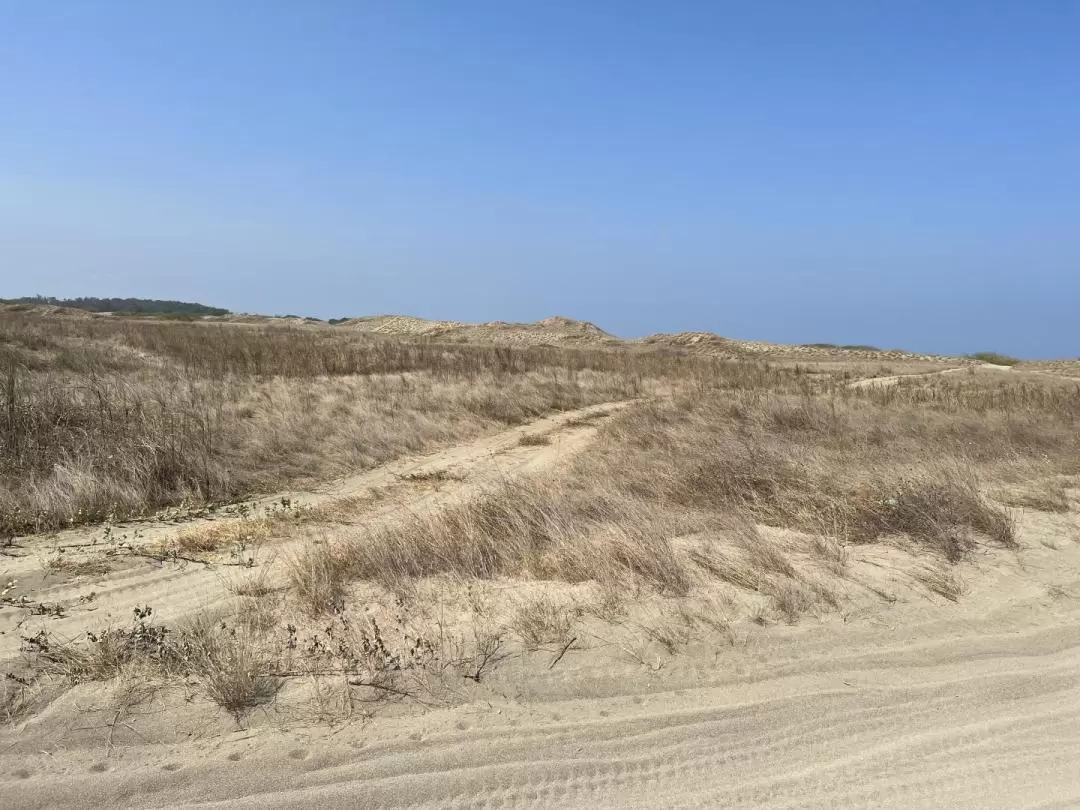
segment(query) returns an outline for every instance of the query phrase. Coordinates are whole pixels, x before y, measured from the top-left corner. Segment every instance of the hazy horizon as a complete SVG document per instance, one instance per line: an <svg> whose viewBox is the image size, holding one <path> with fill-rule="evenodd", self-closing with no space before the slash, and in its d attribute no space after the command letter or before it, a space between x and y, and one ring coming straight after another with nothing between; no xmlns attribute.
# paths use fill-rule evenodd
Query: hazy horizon
<svg viewBox="0 0 1080 810"><path fill-rule="evenodd" d="M1073 309L1080 296L1080 162L1076 143L1079 6L1066 3L781 3L393 3L198 3L171 6L115 2L33 5L0 2L0 19L9 35L0 63L6 127L0 127L0 296L111 296L189 300L242 312L338 317L390 313L460 321L533 321L556 314L590 321L622 338L689 330L778 343L856 343L946 354L994 350L1032 359L1080 356Z"/></svg>

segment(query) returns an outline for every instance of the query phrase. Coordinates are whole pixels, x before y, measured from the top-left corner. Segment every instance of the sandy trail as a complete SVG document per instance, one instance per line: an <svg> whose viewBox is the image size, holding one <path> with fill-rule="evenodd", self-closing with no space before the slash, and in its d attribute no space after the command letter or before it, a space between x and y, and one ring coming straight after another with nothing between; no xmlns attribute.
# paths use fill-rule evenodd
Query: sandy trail
<svg viewBox="0 0 1080 810"><path fill-rule="evenodd" d="M934 377L963 373L994 372L1021 375L1033 375L1061 382L1065 381L1080 382L1080 377L1067 376L1030 368L997 365L990 363L981 363L948 368L931 372L893 375L861 379L848 384L849 388L857 389L864 388L882 388L894 386L904 380L928 379Z"/></svg>
<svg viewBox="0 0 1080 810"><path fill-rule="evenodd" d="M979 365L968 365L924 373L904 374L874 377L858 380L851 383L847 387L856 389L863 388L889 387L899 384L902 380L913 379L927 379L933 377L972 371L973 369L1006 372L1011 372L1011 367L991 364L981 364Z"/></svg>
<svg viewBox="0 0 1080 810"><path fill-rule="evenodd" d="M129 625L133 606L151 605L158 620L168 623L211 608L229 598L228 582L249 570L243 566L154 560L122 553L110 559L111 570L104 575L69 577L51 571L46 562L60 546L69 560L105 547L101 527L85 527L50 535L20 538L18 556L0 556L0 589L8 588L8 597L26 596L35 602L62 606L65 616L34 615L28 607L0 606L0 663L18 654L22 637L45 629L60 638L74 638L109 627ZM408 457L333 483L315 492L282 492L253 501L255 514L284 497L299 505L316 506L377 491L381 496L356 519L365 523L391 518L396 512L437 508L455 498L465 498L506 478L554 465L586 446L605 416L627 406L628 402L614 402L568 411L426 455ZM181 523L126 523L112 529L113 536L133 536L137 528L140 538L128 541L142 549L181 533L241 520L235 517L197 519ZM283 559L300 547L302 540L262 546L255 553L259 569L272 579L281 575ZM521 447L519 440L527 434L548 435L551 444ZM442 471L452 476L435 487L423 484L423 476Z"/></svg>

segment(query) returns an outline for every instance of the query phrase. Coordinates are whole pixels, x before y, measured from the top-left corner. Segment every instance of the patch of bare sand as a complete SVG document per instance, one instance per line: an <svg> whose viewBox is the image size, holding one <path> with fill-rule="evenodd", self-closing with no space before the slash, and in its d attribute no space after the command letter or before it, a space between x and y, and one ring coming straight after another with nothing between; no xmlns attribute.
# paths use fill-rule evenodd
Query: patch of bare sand
<svg viewBox="0 0 1080 810"><path fill-rule="evenodd" d="M989 363L978 363L927 372L908 373L870 377L854 381L847 386L851 388L883 388L895 385L904 380L928 379L941 376L963 374L979 376L1007 374L1018 381L1053 383L1066 384L1080 381L1080 377L1063 376L1059 371L1048 370L1034 364L1025 364L1018 366L1006 366Z"/></svg>
<svg viewBox="0 0 1080 810"><path fill-rule="evenodd" d="M1080 801L1080 526L1076 514L1021 513L1019 553L983 550L956 569L966 592L955 604L911 579L912 567L922 563L899 543L853 547L844 580L847 597L841 610L792 626L737 620L722 634L703 634L671 653L657 645L628 654L615 643L571 650L557 661L550 650L507 659L482 680L459 682L453 701L389 705L333 728L297 718L297 707L316 698L309 685L286 692L238 724L207 701L192 701L179 689L130 706L96 685L78 687L35 719L0 735L0 788L6 807L177 806L279 807L645 806L803 807L1072 807ZM795 547L797 538L781 533L775 539Z"/></svg>

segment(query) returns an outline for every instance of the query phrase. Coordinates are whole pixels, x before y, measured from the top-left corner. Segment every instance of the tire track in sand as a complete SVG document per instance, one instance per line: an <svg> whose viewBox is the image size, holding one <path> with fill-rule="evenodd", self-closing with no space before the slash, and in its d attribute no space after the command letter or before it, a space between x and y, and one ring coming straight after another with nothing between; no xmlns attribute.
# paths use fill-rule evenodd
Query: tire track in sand
<svg viewBox="0 0 1080 810"><path fill-rule="evenodd" d="M9 594L64 606L65 616L33 615L28 609L10 605L0 606L0 662L18 655L22 637L45 629L61 638L71 638L112 625L127 624L136 605L152 605L156 619L169 623L222 603L229 598L228 580L247 571L246 567L122 557L123 570L51 584L58 576L48 570L46 558L58 545L69 549L68 555L95 548L101 527L82 527L53 535L21 538L22 556L0 558L0 583L18 582ZM552 466L583 448L594 437L599 422L631 402L619 401L563 412L422 456L407 457L330 484L312 492L282 492L255 500L255 511L286 497L299 505L314 507L380 490L393 493L359 516L365 523L389 519L400 510L423 511L468 496L506 478ZM203 518L181 524L125 524L116 533L140 528L140 543L148 545L209 525L218 526L241 518ZM300 549L301 539L259 549L259 569L273 580L282 574L281 558ZM434 490L402 479L448 470L455 475ZM550 444L521 446L521 437L534 434L550 435Z"/></svg>

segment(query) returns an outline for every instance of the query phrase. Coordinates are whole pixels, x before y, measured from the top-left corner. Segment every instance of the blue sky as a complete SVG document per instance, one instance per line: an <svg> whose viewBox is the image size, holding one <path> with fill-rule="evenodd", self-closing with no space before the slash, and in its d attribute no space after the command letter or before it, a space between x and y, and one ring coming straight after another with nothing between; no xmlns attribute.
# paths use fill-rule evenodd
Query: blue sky
<svg viewBox="0 0 1080 810"><path fill-rule="evenodd" d="M553 2L270 2L23 2L0 0L0 294L115 295L196 300L244 311L338 316L390 312L469 320L530 320L556 313L586 318L622 336L689 329L784 342L834 341L947 352L994 349L1032 357L1080 356L1080 89L1080 2L935 1Z"/></svg>

